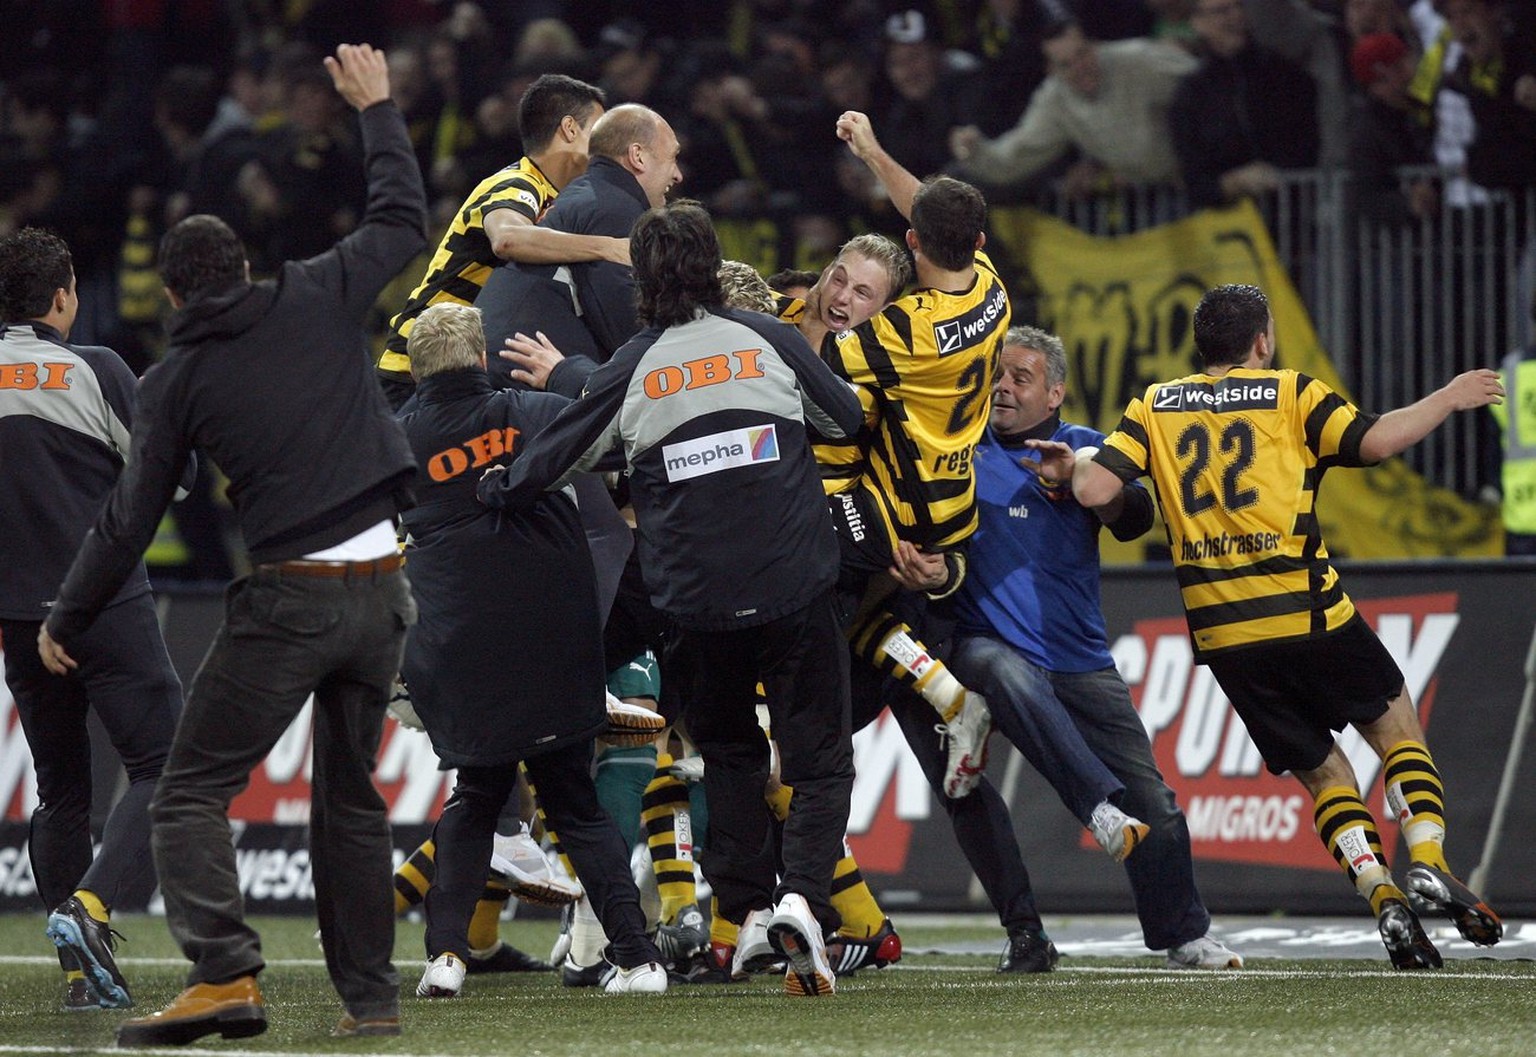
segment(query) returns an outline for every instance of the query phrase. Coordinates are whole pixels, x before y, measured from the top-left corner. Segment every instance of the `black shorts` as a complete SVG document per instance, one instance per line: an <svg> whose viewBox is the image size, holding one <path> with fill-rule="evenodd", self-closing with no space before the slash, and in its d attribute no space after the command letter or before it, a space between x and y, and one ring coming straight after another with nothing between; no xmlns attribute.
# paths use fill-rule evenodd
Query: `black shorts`
<svg viewBox="0 0 1536 1057"><path fill-rule="evenodd" d="M1348 725L1373 722L1384 714L1390 701L1403 691L1405 681L1399 666L1358 613L1339 630L1323 637L1261 645L1217 655L1206 662L1272 773L1311 770L1322 765L1334 744L1334 733Z"/></svg>
<svg viewBox="0 0 1536 1057"><path fill-rule="evenodd" d="M896 533L888 518L884 507L873 493L861 486L827 496L827 502L839 543L841 569L846 573L869 575L889 569L894 563Z"/></svg>

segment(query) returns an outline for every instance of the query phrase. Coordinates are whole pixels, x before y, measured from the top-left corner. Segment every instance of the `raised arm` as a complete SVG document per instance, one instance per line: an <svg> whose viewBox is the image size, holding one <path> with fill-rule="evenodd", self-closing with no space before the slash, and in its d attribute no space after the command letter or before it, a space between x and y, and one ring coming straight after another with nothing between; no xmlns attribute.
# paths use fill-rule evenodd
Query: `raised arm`
<svg viewBox="0 0 1536 1057"><path fill-rule="evenodd" d="M1443 387L1411 405L1383 414L1367 431L1361 441L1360 454L1362 461L1373 463L1399 453L1421 440L1453 413L1503 403L1505 392L1498 372L1484 368L1463 373Z"/></svg>
<svg viewBox="0 0 1536 1057"><path fill-rule="evenodd" d="M909 220L914 196L921 182L887 153L877 140L868 117L858 111L846 111L838 119L836 129L838 137L848 143L853 153L868 167L884 186L892 203L901 215Z"/></svg>
<svg viewBox="0 0 1536 1057"><path fill-rule="evenodd" d="M361 322L374 305L380 292L426 245L426 195L402 114L390 99L387 66L383 53L367 45L340 45L334 58L326 56L325 65L339 94L359 112L368 182L367 208L359 226L328 251L295 265L308 272L316 283L339 293L351 318Z"/></svg>

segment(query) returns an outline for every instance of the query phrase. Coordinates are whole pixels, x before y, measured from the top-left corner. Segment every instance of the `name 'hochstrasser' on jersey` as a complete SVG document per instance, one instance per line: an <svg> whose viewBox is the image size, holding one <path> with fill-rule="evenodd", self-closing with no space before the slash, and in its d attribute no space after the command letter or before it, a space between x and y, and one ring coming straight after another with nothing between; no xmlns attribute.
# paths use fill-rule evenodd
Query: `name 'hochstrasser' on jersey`
<svg viewBox="0 0 1536 1057"><path fill-rule="evenodd" d="M1340 628L1355 612L1323 545L1315 508L1317 490L1329 466L1361 466L1360 442L1376 417L1360 411L1324 383L1295 371L1234 368L1224 376L1196 375L1150 386L1142 397L1131 401L1117 429L1106 439L1095 460L1126 481L1151 474L1163 513L1196 658L1258 642L1311 637Z"/></svg>

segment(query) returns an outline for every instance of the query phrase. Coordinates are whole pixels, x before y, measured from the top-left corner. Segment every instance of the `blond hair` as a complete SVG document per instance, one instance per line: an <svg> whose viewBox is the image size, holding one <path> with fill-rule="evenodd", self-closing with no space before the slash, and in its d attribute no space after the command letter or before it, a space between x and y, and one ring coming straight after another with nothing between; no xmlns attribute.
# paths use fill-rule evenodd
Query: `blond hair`
<svg viewBox="0 0 1536 1057"><path fill-rule="evenodd" d="M718 271L725 304L730 307L774 314L777 310L776 300L773 292L761 275L751 266L743 262L732 260L723 260Z"/></svg>
<svg viewBox="0 0 1536 1057"><path fill-rule="evenodd" d="M427 308L413 321L407 341L407 351L413 376L419 380L443 372L481 365L485 354L485 339L480 310L472 306L451 302L444 302Z"/></svg>
<svg viewBox="0 0 1536 1057"><path fill-rule="evenodd" d="M858 254L880 265L886 272L890 285L885 304L893 301L901 294L911 277L911 266L906 250L888 237L871 233L867 233L850 238L839 250L835 263L850 254Z"/></svg>

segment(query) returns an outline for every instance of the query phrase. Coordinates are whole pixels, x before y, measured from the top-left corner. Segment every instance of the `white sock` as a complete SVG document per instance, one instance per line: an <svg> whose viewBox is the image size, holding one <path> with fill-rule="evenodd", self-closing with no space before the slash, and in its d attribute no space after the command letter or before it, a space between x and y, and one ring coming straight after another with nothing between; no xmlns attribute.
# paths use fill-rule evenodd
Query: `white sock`
<svg viewBox="0 0 1536 1057"><path fill-rule="evenodd" d="M570 959L579 967L589 967L600 962L608 939L586 895L576 904L572 917Z"/></svg>

